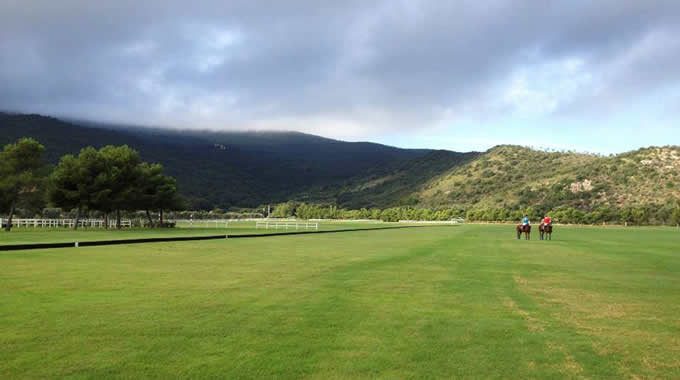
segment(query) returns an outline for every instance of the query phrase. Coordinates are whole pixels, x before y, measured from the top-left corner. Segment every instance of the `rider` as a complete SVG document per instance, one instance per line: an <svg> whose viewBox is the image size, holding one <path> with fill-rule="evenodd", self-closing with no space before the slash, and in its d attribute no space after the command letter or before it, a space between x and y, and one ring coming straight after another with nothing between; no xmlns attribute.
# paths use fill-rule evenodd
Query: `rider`
<svg viewBox="0 0 680 380"><path fill-rule="evenodd" d="M530 225L530 223L529 219L527 215L524 215L522 222L523 227L525 225Z"/></svg>
<svg viewBox="0 0 680 380"><path fill-rule="evenodd" d="M543 220L543 224L546 225L550 226L552 225L552 221L550 217L547 215L545 215Z"/></svg>

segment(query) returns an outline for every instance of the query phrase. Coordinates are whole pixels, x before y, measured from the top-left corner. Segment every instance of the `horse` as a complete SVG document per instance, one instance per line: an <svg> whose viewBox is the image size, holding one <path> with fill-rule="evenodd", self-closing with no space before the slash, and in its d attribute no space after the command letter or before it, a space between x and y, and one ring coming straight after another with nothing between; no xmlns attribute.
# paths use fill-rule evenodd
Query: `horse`
<svg viewBox="0 0 680 380"><path fill-rule="evenodd" d="M531 225L523 225L521 224L517 226L517 239L521 239L521 234L523 233L525 234L525 238L526 240L530 240Z"/></svg>
<svg viewBox="0 0 680 380"><path fill-rule="evenodd" d="M541 240L544 240L544 236L543 236L545 233L545 239L547 240L551 240L552 228L552 224L544 224L546 225L542 225Z"/></svg>

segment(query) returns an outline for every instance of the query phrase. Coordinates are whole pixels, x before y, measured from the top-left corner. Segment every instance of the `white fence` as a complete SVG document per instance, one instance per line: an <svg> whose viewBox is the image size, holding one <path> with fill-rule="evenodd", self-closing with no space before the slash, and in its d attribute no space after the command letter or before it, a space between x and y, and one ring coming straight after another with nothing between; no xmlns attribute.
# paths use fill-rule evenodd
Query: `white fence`
<svg viewBox="0 0 680 380"><path fill-rule="evenodd" d="M166 222L174 222L178 227L182 226L210 228L218 228L222 227L227 228L230 222L245 221L245 219L218 219L220 220L213 219L211 220L207 219L203 220L195 219L197 220L185 219L176 219L172 220L166 220Z"/></svg>
<svg viewBox="0 0 680 380"><path fill-rule="evenodd" d="M464 219L460 218L455 219L443 221L429 221L407 220L400 220L397 222L401 223L405 223L424 224L460 224L464 223Z"/></svg>
<svg viewBox="0 0 680 380"><path fill-rule="evenodd" d="M298 222L294 219L274 219L252 218L243 218L241 219L171 219L166 221L176 223L177 226L185 227L214 228L228 228L230 224L242 222L251 222L255 221L257 225L267 222L272 226L276 223L279 223L282 227L284 223L290 223L295 224L296 222L301 225L306 224L303 222Z"/></svg>
<svg viewBox="0 0 680 380"><path fill-rule="evenodd" d="M384 223L380 220L376 219L309 219L309 221L316 222L342 222L361 223Z"/></svg>
<svg viewBox="0 0 680 380"><path fill-rule="evenodd" d="M75 223L75 219L31 219L13 218L12 223L13 227L53 228L72 228ZM78 223L79 227L88 227L105 228L105 220L101 219L81 219ZM121 219L121 227L131 227L132 223L130 219ZM108 224L111 228L116 227L116 219L110 219ZM0 226L5 226L9 221L9 220L0 218Z"/></svg>
<svg viewBox="0 0 680 380"><path fill-rule="evenodd" d="M318 223L308 222L295 222L273 221L261 221L256 223L256 229L264 228L267 229L286 229L284 230L293 229L297 230L300 229L313 229L318 230Z"/></svg>

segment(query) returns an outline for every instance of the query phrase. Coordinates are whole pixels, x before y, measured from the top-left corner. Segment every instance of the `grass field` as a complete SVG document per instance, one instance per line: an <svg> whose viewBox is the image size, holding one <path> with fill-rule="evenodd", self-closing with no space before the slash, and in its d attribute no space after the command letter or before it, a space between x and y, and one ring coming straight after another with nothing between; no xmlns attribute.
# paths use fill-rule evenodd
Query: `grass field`
<svg viewBox="0 0 680 380"><path fill-rule="evenodd" d="M191 225L184 223L177 228L161 229L126 228L119 230L113 229L89 228L74 230L66 228L44 228L24 227L14 228L10 233L0 230L0 244L45 243L104 240L185 236L193 236L227 234L261 234L266 233L289 232L316 231L311 228L280 228L274 229L256 228L256 223L251 221L237 222L231 222L226 229L224 223L219 223L198 221ZM366 222L350 223L325 221L318 223L318 231L326 231L344 229L359 229L392 227L405 225L398 223Z"/></svg>
<svg viewBox="0 0 680 380"><path fill-rule="evenodd" d="M515 240L513 226L463 226L173 243L164 243L27 251L0 252L0 378L314 378L680 378L680 231L675 229L557 228L552 242Z"/></svg>

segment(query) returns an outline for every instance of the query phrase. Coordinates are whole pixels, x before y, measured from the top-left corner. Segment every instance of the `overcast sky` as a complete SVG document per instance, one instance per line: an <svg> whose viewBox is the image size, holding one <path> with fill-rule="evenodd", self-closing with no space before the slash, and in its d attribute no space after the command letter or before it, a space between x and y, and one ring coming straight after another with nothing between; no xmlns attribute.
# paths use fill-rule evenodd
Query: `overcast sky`
<svg viewBox="0 0 680 380"><path fill-rule="evenodd" d="M0 0L0 109L128 123L189 128L295 130L348 140L368 140L406 147L425 147L458 150L484 150L496 144L508 143L609 153L651 145L680 144L680 1L515 0L501 1L345 1L291 0L285 1L51 0Z"/></svg>

